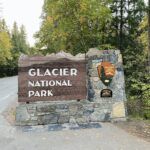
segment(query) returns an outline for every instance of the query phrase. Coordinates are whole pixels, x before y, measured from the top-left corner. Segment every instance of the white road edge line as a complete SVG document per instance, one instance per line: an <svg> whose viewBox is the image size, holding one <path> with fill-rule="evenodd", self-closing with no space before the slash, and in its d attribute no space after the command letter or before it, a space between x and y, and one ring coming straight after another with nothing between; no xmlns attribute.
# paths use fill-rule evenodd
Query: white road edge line
<svg viewBox="0 0 150 150"><path fill-rule="evenodd" d="M10 97L11 96L16 94L17 96L17 93L13 92L8 95L2 98L0 98L0 101L4 100Z"/></svg>

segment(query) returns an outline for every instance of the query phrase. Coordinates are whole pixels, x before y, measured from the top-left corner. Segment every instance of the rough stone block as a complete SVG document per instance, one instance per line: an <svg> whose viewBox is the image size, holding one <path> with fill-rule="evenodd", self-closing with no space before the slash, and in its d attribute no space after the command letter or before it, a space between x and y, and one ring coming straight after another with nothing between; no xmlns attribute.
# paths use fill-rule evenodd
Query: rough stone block
<svg viewBox="0 0 150 150"><path fill-rule="evenodd" d="M54 114L49 114L51 115L45 115L38 117L38 123L39 125L52 124L56 124L58 121L58 115Z"/></svg>
<svg viewBox="0 0 150 150"><path fill-rule="evenodd" d="M68 109L63 109L65 110L56 110L56 113L60 114L62 116L68 116L69 114L69 113Z"/></svg>
<svg viewBox="0 0 150 150"><path fill-rule="evenodd" d="M30 120L30 115L27 110L27 107L25 106L18 106L16 109L16 121L17 123L22 122L26 122L26 121Z"/></svg>
<svg viewBox="0 0 150 150"><path fill-rule="evenodd" d="M65 123L69 123L70 116L60 116L58 120L58 123L61 124Z"/></svg>
<svg viewBox="0 0 150 150"><path fill-rule="evenodd" d="M94 109L94 104L92 103L88 103L90 104L86 104L83 106L84 112L86 110L93 111Z"/></svg>
<svg viewBox="0 0 150 150"><path fill-rule="evenodd" d="M56 108L56 106L54 105L41 105L43 104L37 106L37 112L54 112Z"/></svg>
<svg viewBox="0 0 150 150"><path fill-rule="evenodd" d="M77 123L75 118L72 116L71 116L69 120L69 123L72 124L76 124Z"/></svg>
<svg viewBox="0 0 150 150"><path fill-rule="evenodd" d="M32 114L36 112L36 105L30 104L32 105L27 105L27 109L28 113Z"/></svg>
<svg viewBox="0 0 150 150"><path fill-rule="evenodd" d="M100 80L99 77L91 77L90 79L95 82L98 82Z"/></svg>
<svg viewBox="0 0 150 150"><path fill-rule="evenodd" d="M79 111L78 111L76 115L76 116L81 117L79 116L83 116L83 110Z"/></svg>
<svg viewBox="0 0 150 150"><path fill-rule="evenodd" d="M32 121L37 121L38 119L38 117L36 116L32 117L29 119Z"/></svg>
<svg viewBox="0 0 150 150"><path fill-rule="evenodd" d="M125 107L124 102L115 102L117 103L113 104L112 109L112 118L124 118L126 116L125 111Z"/></svg>
<svg viewBox="0 0 150 150"><path fill-rule="evenodd" d="M83 111L83 105L81 103L77 103L78 111Z"/></svg>
<svg viewBox="0 0 150 150"><path fill-rule="evenodd" d="M83 114L84 116L88 116L94 112L94 109L93 104L87 104L89 105L84 105L84 109Z"/></svg>
<svg viewBox="0 0 150 150"><path fill-rule="evenodd" d="M90 69L88 75L91 77L98 77L98 74L97 69Z"/></svg>
<svg viewBox="0 0 150 150"><path fill-rule="evenodd" d="M94 80L91 84L93 88L94 89L98 89L98 90L106 88L106 86L102 83L100 79L98 80L100 81L94 82Z"/></svg>
<svg viewBox="0 0 150 150"><path fill-rule="evenodd" d="M94 114L93 112L90 116L90 121L93 122L105 121L109 121L110 119L110 113L108 109L108 111L102 110L98 110L96 111L95 109Z"/></svg>
<svg viewBox="0 0 150 150"><path fill-rule="evenodd" d="M60 104L56 104L56 108L59 109L68 109L68 104L66 103L67 104L62 103Z"/></svg>
<svg viewBox="0 0 150 150"><path fill-rule="evenodd" d="M89 117L83 116L84 117L80 117L76 118L77 125L78 124L82 124L89 123Z"/></svg>
<svg viewBox="0 0 150 150"><path fill-rule="evenodd" d="M36 112L36 115L39 116L48 115L52 113L50 112Z"/></svg>
<svg viewBox="0 0 150 150"><path fill-rule="evenodd" d="M123 62L122 59L123 61L122 56L121 54L118 54L118 62L122 62L121 63Z"/></svg>
<svg viewBox="0 0 150 150"><path fill-rule="evenodd" d="M96 92L92 89L88 89L88 100L93 100L95 93Z"/></svg>
<svg viewBox="0 0 150 150"><path fill-rule="evenodd" d="M74 115L76 115L78 110L78 106L76 105L70 105L69 108L69 112L71 116Z"/></svg>

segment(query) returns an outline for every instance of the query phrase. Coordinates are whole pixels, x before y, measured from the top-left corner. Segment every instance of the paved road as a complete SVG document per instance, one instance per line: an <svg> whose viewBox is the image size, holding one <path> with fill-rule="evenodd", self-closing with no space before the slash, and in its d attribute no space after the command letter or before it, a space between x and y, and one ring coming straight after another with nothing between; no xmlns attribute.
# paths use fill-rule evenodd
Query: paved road
<svg viewBox="0 0 150 150"><path fill-rule="evenodd" d="M11 126L10 125L4 118L1 114L8 106L10 104L17 99L18 84L17 83L17 76L13 77L3 78L0 78L0 147L3 140L4 139L11 136L14 136L11 134L10 133L15 130L15 128ZM0 148L1 150L1 146Z"/></svg>
<svg viewBox="0 0 150 150"><path fill-rule="evenodd" d="M5 110L9 103L11 102L15 99L17 98L18 85L17 76L13 77L3 78L0 79L0 113Z"/></svg>
<svg viewBox="0 0 150 150"><path fill-rule="evenodd" d="M94 127L96 128L89 128L77 130L73 129L72 131L67 129L68 125L62 129L58 128L57 131L49 131L53 128L50 126L28 127L20 128L9 125L4 118L0 114L0 150L150 150L150 143L146 142L139 138L131 135L127 133L123 130L116 127L110 123L101 123ZM8 106L8 104L17 99L17 77L8 78L0 79L0 113Z"/></svg>

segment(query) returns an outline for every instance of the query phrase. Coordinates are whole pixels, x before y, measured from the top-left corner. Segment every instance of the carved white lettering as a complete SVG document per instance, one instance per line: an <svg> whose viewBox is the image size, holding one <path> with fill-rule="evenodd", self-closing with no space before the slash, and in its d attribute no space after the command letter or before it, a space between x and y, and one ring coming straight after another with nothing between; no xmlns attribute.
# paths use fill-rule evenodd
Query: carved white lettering
<svg viewBox="0 0 150 150"><path fill-rule="evenodd" d="M28 74L28 75L32 77L37 76L41 77L44 76L70 76L68 75L73 76L77 76L78 70L75 68L70 68L72 69L68 68L62 68L58 69L54 68L56 69L53 69L49 70L51 69L46 69L44 72L40 69L39 68L35 69L31 68L33 69L29 69Z"/></svg>
<svg viewBox="0 0 150 150"><path fill-rule="evenodd" d="M77 76L77 71L78 73L77 69L71 69L71 76Z"/></svg>
<svg viewBox="0 0 150 150"><path fill-rule="evenodd" d="M35 69L30 69L28 73L30 77L31 76L35 76L36 74Z"/></svg>
<svg viewBox="0 0 150 150"><path fill-rule="evenodd" d="M29 91L28 93L28 97L32 97L34 95L34 91Z"/></svg>
<svg viewBox="0 0 150 150"><path fill-rule="evenodd" d="M39 91L30 91L29 90L28 95L29 99L31 97L48 97L53 96L53 94L52 90L43 90Z"/></svg>

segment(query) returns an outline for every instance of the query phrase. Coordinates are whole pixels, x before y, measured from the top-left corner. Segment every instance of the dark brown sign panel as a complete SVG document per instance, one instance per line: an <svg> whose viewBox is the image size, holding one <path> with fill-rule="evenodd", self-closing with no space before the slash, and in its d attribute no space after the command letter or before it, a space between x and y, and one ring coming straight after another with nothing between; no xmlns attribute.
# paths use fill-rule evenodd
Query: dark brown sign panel
<svg viewBox="0 0 150 150"><path fill-rule="evenodd" d="M19 85L18 92L18 101L21 102L28 102L41 101L70 100L86 99L87 92L86 83L86 65L85 60L71 60L63 58L64 59L56 59L58 60L47 58L49 57L40 56L42 57L29 57L22 59L20 59L19 64L19 74L18 81Z"/></svg>

